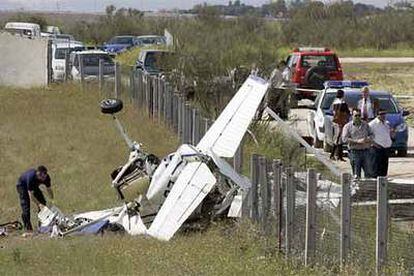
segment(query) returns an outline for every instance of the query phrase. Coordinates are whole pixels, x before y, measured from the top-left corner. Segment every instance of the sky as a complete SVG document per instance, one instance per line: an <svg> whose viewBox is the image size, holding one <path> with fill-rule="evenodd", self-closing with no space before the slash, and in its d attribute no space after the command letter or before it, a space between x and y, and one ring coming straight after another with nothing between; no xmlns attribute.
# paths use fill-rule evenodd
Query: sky
<svg viewBox="0 0 414 276"><path fill-rule="evenodd" d="M112 4L118 7L129 7L147 11L152 10L172 9L176 8L181 9L188 9L194 6L194 5L206 2L209 4L228 4L229 0L0 0L0 10L14 10L18 9L31 10L60 11L87 12L103 12L106 6ZM381 7L385 6L389 0L358 0L357 2L375 5ZM271 1L267 0L241 0L241 2L250 5L258 6Z"/></svg>

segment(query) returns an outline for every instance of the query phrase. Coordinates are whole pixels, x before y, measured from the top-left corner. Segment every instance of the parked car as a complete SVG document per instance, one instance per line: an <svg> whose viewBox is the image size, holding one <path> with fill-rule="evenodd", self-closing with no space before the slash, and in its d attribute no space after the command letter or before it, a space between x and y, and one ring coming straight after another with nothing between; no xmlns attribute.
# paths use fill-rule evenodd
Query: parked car
<svg viewBox="0 0 414 276"><path fill-rule="evenodd" d="M284 81L292 86L296 87L295 94L297 100L304 99L315 99L315 93L306 89L323 89L324 82L328 80L343 80L343 74L340 62L336 54L328 48L317 48L309 47L307 48L296 48L287 58L285 62L286 66L282 73Z"/></svg>
<svg viewBox="0 0 414 276"><path fill-rule="evenodd" d="M152 35L146 35L142 36L138 36L136 39L137 43L137 45L141 47L159 45L164 45L166 44L166 40L164 36Z"/></svg>
<svg viewBox="0 0 414 276"><path fill-rule="evenodd" d="M82 42L74 41L67 41L65 42L56 42L52 44L52 77L54 81L59 81L64 80L66 69L66 62L65 58L67 54L68 58L72 52L85 50L85 47Z"/></svg>
<svg viewBox="0 0 414 276"><path fill-rule="evenodd" d="M369 84L363 81L329 81L325 83L325 88L318 96L315 101L314 108L308 115L307 120L309 132L313 139L315 147L323 147L325 151L330 151L333 145L333 124L332 126L333 112L331 107L336 95L338 89L344 90L345 99L350 109L355 108L361 96L360 88ZM410 113L402 109L398 104L394 97L388 92L371 90L369 95L378 100L380 109L383 109L387 111L386 119L390 122L391 128L395 129L396 135L393 140L392 149L399 156L407 156L408 128L404 118Z"/></svg>
<svg viewBox="0 0 414 276"><path fill-rule="evenodd" d="M81 69L80 65L83 58L83 65L84 79L86 80L97 79L99 72L99 60L103 60L104 63L103 74L105 78L110 78L114 77L115 68L114 63L112 59L107 52L99 50L85 50L87 51L72 52L70 57L71 71L70 75L72 79L77 80L81 80Z"/></svg>
<svg viewBox="0 0 414 276"><path fill-rule="evenodd" d="M172 52L168 50L156 49L145 49L141 50L140 54L136 62L136 70L140 70L148 74L153 75L157 75L162 73L166 70L165 66L165 62L168 57L172 55Z"/></svg>
<svg viewBox="0 0 414 276"><path fill-rule="evenodd" d="M16 35L29 38L31 39L36 38L40 38L41 36L41 32L40 25L38 24L23 22L7 22L5 26L5 30L10 33Z"/></svg>
<svg viewBox="0 0 414 276"><path fill-rule="evenodd" d="M129 35L125 35L123 36L116 36L110 39L108 42L104 43L103 50L111 54L116 54L120 53L137 45L137 38L134 36Z"/></svg>

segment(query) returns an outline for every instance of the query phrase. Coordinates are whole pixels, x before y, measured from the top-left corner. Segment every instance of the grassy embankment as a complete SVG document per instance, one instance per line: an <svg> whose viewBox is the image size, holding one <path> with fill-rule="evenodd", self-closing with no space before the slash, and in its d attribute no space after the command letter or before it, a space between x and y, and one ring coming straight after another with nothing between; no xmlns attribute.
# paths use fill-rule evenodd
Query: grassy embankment
<svg viewBox="0 0 414 276"><path fill-rule="evenodd" d="M41 163L49 167L56 195L57 205L66 213L83 211L109 207L117 204L116 197L109 184L109 174L113 168L125 161L127 151L126 147L113 126L110 118L100 114L98 104L100 97L95 90L80 91L79 87L74 85L57 85L47 89L30 89L26 90L6 88L0 88L0 99L2 103L0 113L3 119L0 129L0 214L1 222L18 218L20 213L15 187L17 176L26 169ZM217 226L202 234L178 235L172 242L164 243L141 237L116 236L92 237L74 237L58 240L50 240L45 237L36 237L32 239L23 239L16 235L0 239L0 274L67 274L141 274L145 273L162 275L173 274L276 274L284 275L289 274L319 275L329 273L322 268L308 269L286 262L281 258L264 250L264 242L257 232L245 225L228 228ZM120 116L131 136L142 142L147 150L161 156L175 148L177 144L175 136L161 126L148 121L144 115L128 105Z"/></svg>

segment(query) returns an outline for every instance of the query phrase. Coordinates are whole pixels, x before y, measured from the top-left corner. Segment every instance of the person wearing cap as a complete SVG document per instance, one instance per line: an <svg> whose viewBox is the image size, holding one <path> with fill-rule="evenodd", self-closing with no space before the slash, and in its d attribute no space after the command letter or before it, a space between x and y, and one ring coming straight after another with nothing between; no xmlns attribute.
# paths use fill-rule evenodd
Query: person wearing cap
<svg viewBox="0 0 414 276"><path fill-rule="evenodd" d="M344 99L344 90L338 90L336 94L336 98L333 103L331 108L333 112L333 126L334 130L333 134L334 144L331 152L330 159L336 159L341 161L345 161L343 158L343 145L341 137L343 128L350 118L350 113L349 108L347 104Z"/></svg>
<svg viewBox="0 0 414 276"><path fill-rule="evenodd" d="M348 122L343 128L342 139L344 143L348 143L350 164L352 168L352 172L355 178L361 178L361 173L363 169L365 178L371 177L370 164L369 158L370 158L369 150L371 146L372 138L373 134L367 122L361 119L361 111L358 109L353 109L352 114L352 121Z"/></svg>
<svg viewBox="0 0 414 276"><path fill-rule="evenodd" d="M34 202L40 211L46 204L46 200L42 192L39 187L42 184L46 186L46 190L48 194L49 198L53 200L54 196L51 186L51 180L46 167L41 165L36 168L29 169L20 176L17 183L16 188L19 195L20 204L22 212L22 219L25 232L32 232L33 230L30 217L30 201Z"/></svg>
<svg viewBox="0 0 414 276"><path fill-rule="evenodd" d="M377 116L379 108L379 104L378 100L375 99L369 95L369 88L365 85L361 90L361 98L358 102L357 108L361 111L361 117L364 121L368 122L375 118Z"/></svg>
<svg viewBox="0 0 414 276"><path fill-rule="evenodd" d="M394 133L390 126L389 122L386 119L386 110L379 110L377 117L369 123L370 128L373 134L373 139L371 149L371 169L373 177L383 176L387 176L388 172L389 150L392 144L392 137Z"/></svg>

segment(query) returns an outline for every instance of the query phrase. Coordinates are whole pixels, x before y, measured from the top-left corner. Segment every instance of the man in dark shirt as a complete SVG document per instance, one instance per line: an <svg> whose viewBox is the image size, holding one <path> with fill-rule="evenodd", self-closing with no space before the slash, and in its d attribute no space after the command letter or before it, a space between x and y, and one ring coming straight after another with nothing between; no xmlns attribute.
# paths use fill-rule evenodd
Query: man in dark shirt
<svg viewBox="0 0 414 276"><path fill-rule="evenodd" d="M42 183L45 185L50 199L54 198L53 192L51 188L51 181L50 177L47 172L47 168L41 165L36 169L30 169L22 174L19 178L16 187L19 195L20 203L22 211L22 218L25 231L31 232L33 230L30 218L30 200L32 200L37 206L39 210L43 208L46 204L45 198L42 192L39 187Z"/></svg>

